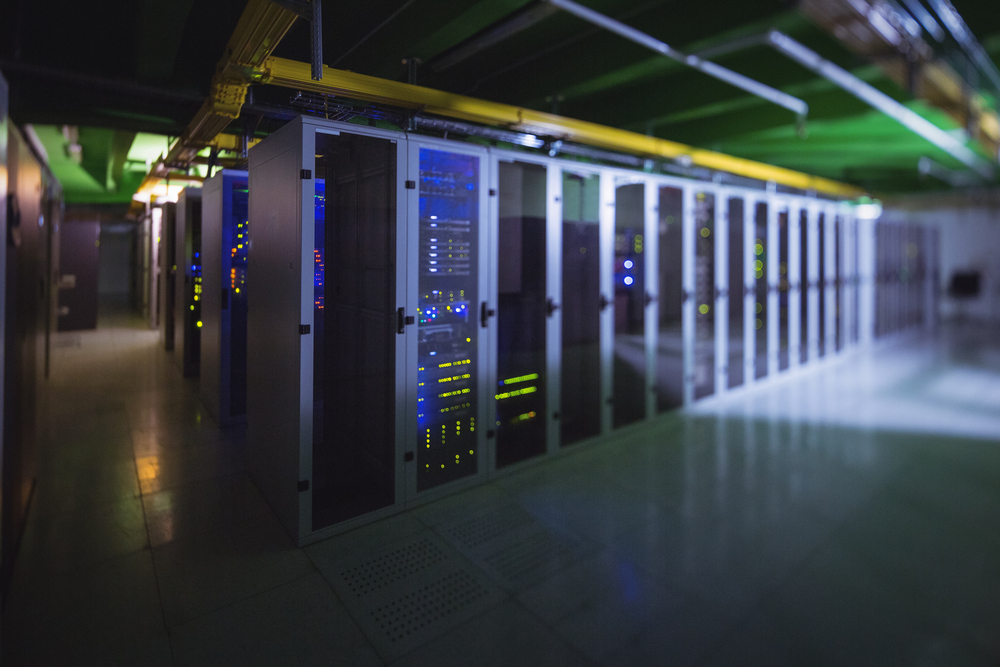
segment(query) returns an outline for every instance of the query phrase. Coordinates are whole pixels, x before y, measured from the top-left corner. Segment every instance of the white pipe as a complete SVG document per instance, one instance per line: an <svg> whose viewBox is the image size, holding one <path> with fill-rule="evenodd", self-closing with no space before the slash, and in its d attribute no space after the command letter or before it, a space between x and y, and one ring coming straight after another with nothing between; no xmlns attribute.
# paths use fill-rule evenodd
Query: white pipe
<svg viewBox="0 0 1000 667"><path fill-rule="evenodd" d="M824 59L816 53L790 37L778 31L771 31L767 37L774 48L814 72L824 77L940 148L974 170L986 179L992 179L994 174L993 166L951 135L900 103L836 65Z"/></svg>
<svg viewBox="0 0 1000 667"><path fill-rule="evenodd" d="M794 112L803 118L808 112L808 105L802 100L745 76L694 55L686 55L655 38L634 28L570 0L545 0L553 5L586 21L614 33L709 75Z"/></svg>

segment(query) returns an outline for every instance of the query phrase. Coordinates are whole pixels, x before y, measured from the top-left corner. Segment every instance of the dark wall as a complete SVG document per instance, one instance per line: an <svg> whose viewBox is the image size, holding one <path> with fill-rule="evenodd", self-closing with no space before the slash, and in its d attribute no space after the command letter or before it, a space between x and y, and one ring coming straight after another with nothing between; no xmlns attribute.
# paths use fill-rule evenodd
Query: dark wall
<svg viewBox="0 0 1000 667"><path fill-rule="evenodd" d="M98 285L100 258L100 223L96 221L73 221L63 223L60 238L60 265L61 273L59 287L58 316L58 331L93 329L97 327Z"/></svg>
<svg viewBox="0 0 1000 667"><path fill-rule="evenodd" d="M3 509L6 504L6 487L3 483L2 464L6 429L5 425L6 331L5 321L6 303L7 206L8 198L7 151L8 135L8 118L7 114L8 90L6 80L0 74L0 238L2 242L0 246L0 607L5 599L6 580L2 578L6 570L2 565L7 559L5 527L2 520Z"/></svg>
<svg viewBox="0 0 1000 667"><path fill-rule="evenodd" d="M100 254L98 286L99 299L109 298L126 301L133 296L134 288L133 274L136 230L134 224L116 223L101 221Z"/></svg>
<svg viewBox="0 0 1000 667"><path fill-rule="evenodd" d="M8 125L8 170L8 221L4 250L5 258L4 371L4 400L2 534L3 559L0 563L0 584L6 589L26 515L36 473L36 453L37 395L44 377L47 335L50 318L49 248L52 211L59 209L58 198L50 199L47 191L58 186L51 182L18 130Z"/></svg>

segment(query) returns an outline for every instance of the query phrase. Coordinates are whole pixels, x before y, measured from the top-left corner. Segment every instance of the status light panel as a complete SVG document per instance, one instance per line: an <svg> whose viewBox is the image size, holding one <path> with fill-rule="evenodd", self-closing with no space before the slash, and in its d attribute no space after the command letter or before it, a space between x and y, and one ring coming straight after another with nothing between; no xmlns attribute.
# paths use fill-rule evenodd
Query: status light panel
<svg viewBox="0 0 1000 667"><path fill-rule="evenodd" d="M314 200L316 228L315 233L316 237L314 251L314 311L320 311L324 310L325 278L325 264L324 260L325 250L325 181L316 178Z"/></svg>
<svg viewBox="0 0 1000 667"><path fill-rule="evenodd" d="M476 473L477 347L478 324L476 307L478 274L476 252L479 217L479 157L421 148L419 159L419 301L417 318L418 328L418 424L417 489L422 490Z"/></svg>
<svg viewBox="0 0 1000 667"><path fill-rule="evenodd" d="M231 294L230 298L241 303L245 306L246 300L245 288L247 275L249 240L248 203L248 185L246 181L235 181L233 185L232 208L232 216L236 224L233 233L231 252L230 285Z"/></svg>
<svg viewBox="0 0 1000 667"><path fill-rule="evenodd" d="M248 268L248 255L250 243L248 204L249 192L247 179L235 179L231 186L231 216L227 224L228 230L226 236L230 242L230 255L228 280L230 324L229 329L230 362L229 379L229 409L231 417L242 415L246 413L247 332L247 307L248 303L246 284Z"/></svg>

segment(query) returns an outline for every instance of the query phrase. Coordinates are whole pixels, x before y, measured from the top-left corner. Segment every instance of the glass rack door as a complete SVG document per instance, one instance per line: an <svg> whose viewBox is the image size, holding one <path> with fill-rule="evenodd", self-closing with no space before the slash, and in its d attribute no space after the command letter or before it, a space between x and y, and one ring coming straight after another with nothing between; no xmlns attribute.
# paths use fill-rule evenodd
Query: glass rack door
<svg viewBox="0 0 1000 667"><path fill-rule="evenodd" d="M826 273L827 269L826 254L826 228L828 221L826 213L821 212L818 217L816 238L818 247L817 254L817 263L818 321L817 325L818 349L818 358L826 355L826 325L827 317L826 313L828 306L826 295Z"/></svg>
<svg viewBox="0 0 1000 667"><path fill-rule="evenodd" d="M496 412L496 464L499 468L546 452L547 413L546 330L548 309L546 300L547 248L546 218L547 198L547 168L535 164L499 161L498 166L498 189L499 203L497 265L497 384L495 388Z"/></svg>
<svg viewBox="0 0 1000 667"><path fill-rule="evenodd" d="M478 470L479 414L480 345L481 309L479 251L482 202L481 155L453 152L421 146L418 150L418 201L417 224L418 246L416 378L416 413L417 420L416 493L475 474ZM523 391L528 387L523 386L508 391Z"/></svg>
<svg viewBox="0 0 1000 667"><path fill-rule="evenodd" d="M715 393L715 340L716 330L715 301L716 244L715 223L715 194L697 191L694 199L695 245L694 268L695 282L694 286L695 310L694 371L694 398L699 399Z"/></svg>
<svg viewBox="0 0 1000 667"><path fill-rule="evenodd" d="M617 185L615 197L614 272L613 426L617 428L645 418L646 408L646 370L645 325L646 298L644 233L645 219L645 184L626 182Z"/></svg>
<svg viewBox="0 0 1000 667"><path fill-rule="evenodd" d="M562 270L562 342L560 416L560 440L562 447L601 433L601 384L600 319L602 308L600 281L600 227L599 220L600 176L563 172L562 193L563 213Z"/></svg>
<svg viewBox="0 0 1000 667"><path fill-rule="evenodd" d="M799 277L800 329L799 364L804 365L809 360L810 312L809 298L810 293L809 250L809 208L802 208L798 216L799 234Z"/></svg>
<svg viewBox="0 0 1000 667"><path fill-rule="evenodd" d="M313 371L312 526L313 531L394 504L396 498L397 422L396 360L398 351L396 319L397 251L397 142L377 137L317 132L315 144L313 294Z"/></svg>
<svg viewBox="0 0 1000 667"><path fill-rule="evenodd" d="M656 272L658 277L657 330L655 350L655 385L657 412L675 409L683 404L684 369L683 363L682 320L683 304L682 245L683 189L663 186L659 188L658 201L658 264Z"/></svg>
<svg viewBox="0 0 1000 667"><path fill-rule="evenodd" d="M768 219L768 204L764 202L758 202L755 209L754 267L755 289L754 318L754 327L756 333L754 357L755 361L755 378L761 378L768 375L768 277L767 273L768 255L767 249L768 243L767 225Z"/></svg>
<svg viewBox="0 0 1000 667"><path fill-rule="evenodd" d="M740 387L744 382L744 297L745 273L744 222L745 202L741 197L728 199L728 289L728 388Z"/></svg>
<svg viewBox="0 0 1000 667"><path fill-rule="evenodd" d="M790 284L788 279L789 275L789 221L790 211L786 208L778 213L778 244L779 248L778 259L778 280L777 285L779 314L778 321L779 330L778 361L778 370L783 371L789 368L790 362L790 349L789 332L790 328L789 315Z"/></svg>

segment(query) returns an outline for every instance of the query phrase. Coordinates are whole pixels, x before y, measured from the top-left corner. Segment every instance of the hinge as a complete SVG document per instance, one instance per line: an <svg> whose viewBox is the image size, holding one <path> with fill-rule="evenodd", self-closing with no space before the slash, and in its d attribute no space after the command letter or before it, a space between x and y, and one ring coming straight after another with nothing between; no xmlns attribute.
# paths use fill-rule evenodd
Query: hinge
<svg viewBox="0 0 1000 667"><path fill-rule="evenodd" d="M310 325L308 324L300 324L299 327L299 331L300 335L306 335L310 333Z"/></svg>
<svg viewBox="0 0 1000 667"><path fill-rule="evenodd" d="M311 170L307 169L302 169L300 172L300 178L304 180L307 180L312 178Z"/></svg>
<svg viewBox="0 0 1000 667"><path fill-rule="evenodd" d="M411 180L406 180L405 183L405 188L408 189L415 189L416 185L415 181Z"/></svg>
<svg viewBox="0 0 1000 667"><path fill-rule="evenodd" d="M303 492L309 490L309 480L300 480L297 484L297 488L299 492Z"/></svg>

